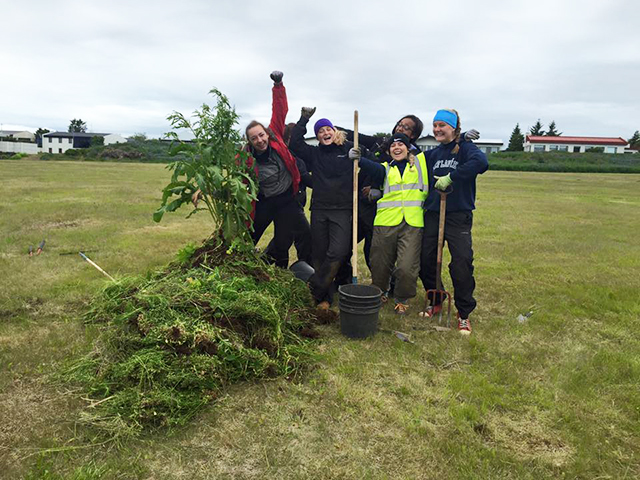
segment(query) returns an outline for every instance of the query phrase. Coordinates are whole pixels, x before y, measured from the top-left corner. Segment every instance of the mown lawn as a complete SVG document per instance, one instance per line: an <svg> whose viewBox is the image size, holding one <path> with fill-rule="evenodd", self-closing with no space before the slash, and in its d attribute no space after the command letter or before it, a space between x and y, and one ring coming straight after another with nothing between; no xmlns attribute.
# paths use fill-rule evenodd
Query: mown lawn
<svg viewBox="0 0 640 480"><path fill-rule="evenodd" d="M79 317L107 279L74 254L60 255L81 249L113 276L138 273L166 264L185 243L202 241L211 228L204 214L185 221L182 214L167 215L159 226L150 219L168 176L162 165L24 161L0 161L5 186L0 201L0 466L1 478L192 478L515 478L639 478L640 472L640 337L635 330L640 313L640 222L640 175L487 172L479 181L474 231L478 308L472 316L474 331L471 339L436 331L416 316L418 298L410 316L397 319L387 306L381 316L382 329L408 332L415 343L405 343L384 331L364 342L342 338L337 326L323 326L319 365L300 382L275 381L236 385L182 430L157 432L124 444L99 444L92 432L74 423L87 403L79 390L52 382L52 376L64 363L88 351L95 332L84 327ZM29 259L27 249L46 238L44 254ZM531 309L535 313L523 324L515 318Z"/></svg>

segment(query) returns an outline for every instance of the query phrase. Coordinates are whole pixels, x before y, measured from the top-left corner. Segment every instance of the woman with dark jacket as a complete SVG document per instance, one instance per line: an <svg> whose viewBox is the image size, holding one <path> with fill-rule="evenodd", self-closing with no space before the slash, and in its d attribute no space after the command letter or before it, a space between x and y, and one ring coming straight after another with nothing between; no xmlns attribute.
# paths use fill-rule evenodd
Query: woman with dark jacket
<svg viewBox="0 0 640 480"><path fill-rule="evenodd" d="M434 149L420 154L425 156L429 181L429 193L425 203L423 240L422 244L420 277L426 290L435 289L436 283L437 247L440 207L440 196L437 190L446 190L453 186L451 193L447 197L444 235L451 257L449 269L454 289L454 300L458 315L458 331L462 334L468 335L472 332L468 315L476 308L476 301L473 296L475 288L472 241L473 210L475 209L476 177L488 170L488 162L485 154L470 142L460 142L460 119L456 110L438 110L433 121L433 135L440 145ZM423 313L429 318L440 312L443 298L436 298L432 305Z"/></svg>
<svg viewBox="0 0 640 480"><path fill-rule="evenodd" d="M332 123L326 118L318 120L314 126L314 131L319 143L318 147L309 145L304 140L309 120L315 112L315 108L303 107L301 117L292 131L289 147L295 155L304 161L313 178L313 192L311 204L311 228L313 265L315 272L309 281L312 293L320 309L329 309L333 295L332 284L342 264L348 260L351 245L352 215L353 164L349 159L348 153L353 144L345 140L346 136L344 132L335 129Z"/></svg>

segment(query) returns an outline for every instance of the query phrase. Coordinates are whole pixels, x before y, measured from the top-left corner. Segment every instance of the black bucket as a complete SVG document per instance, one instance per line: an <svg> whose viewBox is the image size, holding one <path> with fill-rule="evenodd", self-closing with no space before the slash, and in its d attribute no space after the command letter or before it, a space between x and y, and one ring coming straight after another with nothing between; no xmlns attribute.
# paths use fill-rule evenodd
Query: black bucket
<svg viewBox="0 0 640 480"><path fill-rule="evenodd" d="M295 277L305 282L308 282L310 277L315 273L314 269L309 264L302 260L299 260L294 263L289 268L293 273Z"/></svg>
<svg viewBox="0 0 640 480"><path fill-rule="evenodd" d="M382 292L377 286L356 284L347 284L339 287L339 297L340 319L341 330L342 334L350 338L365 338L375 334L378 328L378 323L379 311L382 305L381 298Z"/></svg>

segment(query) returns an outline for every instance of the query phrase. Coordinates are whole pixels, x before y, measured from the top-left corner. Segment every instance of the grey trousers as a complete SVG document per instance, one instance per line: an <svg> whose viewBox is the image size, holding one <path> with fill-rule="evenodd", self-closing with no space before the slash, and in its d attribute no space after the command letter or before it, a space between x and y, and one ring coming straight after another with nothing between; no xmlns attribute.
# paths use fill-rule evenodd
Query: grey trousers
<svg viewBox="0 0 640 480"><path fill-rule="evenodd" d="M371 264L372 282L384 292L389 291L389 284L392 272L396 278L394 294L396 302L407 303L409 299L416 296L416 286L420 268L420 256L422 241L423 229L419 227L412 227L403 220L401 224L392 227L380 226L374 226L371 254Z"/></svg>

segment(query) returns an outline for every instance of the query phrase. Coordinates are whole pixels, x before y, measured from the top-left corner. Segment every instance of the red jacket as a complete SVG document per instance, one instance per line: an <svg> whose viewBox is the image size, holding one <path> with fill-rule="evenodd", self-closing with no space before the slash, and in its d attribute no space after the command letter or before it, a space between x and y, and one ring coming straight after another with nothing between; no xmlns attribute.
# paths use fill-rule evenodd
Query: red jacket
<svg viewBox="0 0 640 480"><path fill-rule="evenodd" d="M286 116L288 112L288 104L286 90L283 84L280 83L272 87L272 115L269 127L272 133L269 144L278 154L283 161L292 178L293 195L298 194L300 179L300 175L295 158L290 152L282 138L284 133ZM249 167L253 166L256 177L258 176L257 163L250 154L246 162ZM251 218L254 218L255 210L255 201L254 203Z"/></svg>

